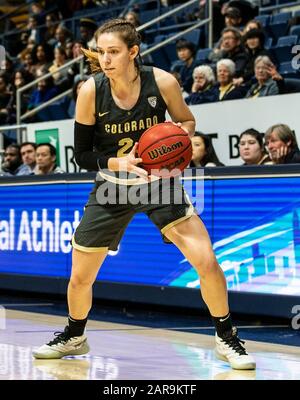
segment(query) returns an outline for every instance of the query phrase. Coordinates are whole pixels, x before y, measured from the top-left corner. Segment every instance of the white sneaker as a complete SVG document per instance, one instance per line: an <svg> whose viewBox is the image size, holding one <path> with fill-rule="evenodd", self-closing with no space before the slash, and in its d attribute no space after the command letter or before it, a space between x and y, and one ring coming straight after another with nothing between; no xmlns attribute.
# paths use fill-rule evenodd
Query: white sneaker
<svg viewBox="0 0 300 400"><path fill-rule="evenodd" d="M252 356L248 354L242 344L246 343L238 338L237 333L237 328L233 327L232 331L230 333L227 337L221 338L216 334L216 346L215 351L216 357L224 361L228 361L233 369L244 370L250 370L256 368L256 363Z"/></svg>
<svg viewBox="0 0 300 400"><path fill-rule="evenodd" d="M51 341L47 344L43 345L36 350L33 351L33 356L37 359L59 359L65 356L74 355L82 355L88 353L90 349L85 335L74 337L70 337L69 332L69 327L67 326L63 332L56 332L53 334L57 337Z"/></svg>

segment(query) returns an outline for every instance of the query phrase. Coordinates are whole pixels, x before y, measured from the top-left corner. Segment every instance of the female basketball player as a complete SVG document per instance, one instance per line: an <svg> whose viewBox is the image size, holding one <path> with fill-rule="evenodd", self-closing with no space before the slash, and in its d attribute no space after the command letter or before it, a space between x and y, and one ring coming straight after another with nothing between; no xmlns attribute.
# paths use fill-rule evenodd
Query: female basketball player
<svg viewBox="0 0 300 400"><path fill-rule="evenodd" d="M73 251L73 261L72 272L68 288L69 320L65 330L54 339L34 352L34 357L48 359L88 353L89 349L84 331L92 301L92 286L109 250L115 250L129 222L136 212L145 212L161 231L166 239L176 245L198 273L201 281L201 292L216 327L216 346L217 356L229 362L234 369L255 369L255 361L246 351L237 335L237 331L232 325L229 312L225 277L216 260L208 234L200 218L196 215L181 186L182 204L175 204L174 199L168 204L101 204L100 194L102 184L113 184L117 186L132 185L151 185L151 180L144 169L139 166L142 160L136 157L137 143L142 133L151 125L165 121L166 109L175 123L180 123L182 128L193 136L196 121L183 100L180 88L175 78L170 74L157 68L141 67L138 61L140 40L139 35L132 24L123 20L116 19L108 22L98 29L95 35L98 53L96 59L91 52L85 52L98 72L83 85L79 94L76 107L75 138L75 150L77 163L83 168L98 171L95 188L90 195L83 217L72 239ZM121 172L134 174L135 178L120 179ZM173 182L173 196L179 185ZM158 188L159 194L163 189L160 178Z"/></svg>

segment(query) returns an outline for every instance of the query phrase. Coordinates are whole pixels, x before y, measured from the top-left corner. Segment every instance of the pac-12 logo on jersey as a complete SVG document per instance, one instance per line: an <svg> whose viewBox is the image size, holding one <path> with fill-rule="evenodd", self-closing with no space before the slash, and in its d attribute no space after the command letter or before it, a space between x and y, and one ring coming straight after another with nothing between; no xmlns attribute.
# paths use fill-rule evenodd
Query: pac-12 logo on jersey
<svg viewBox="0 0 300 400"><path fill-rule="evenodd" d="M155 96L151 96L153 97L148 97L148 101L150 105L154 108L156 107L157 101L157 97Z"/></svg>

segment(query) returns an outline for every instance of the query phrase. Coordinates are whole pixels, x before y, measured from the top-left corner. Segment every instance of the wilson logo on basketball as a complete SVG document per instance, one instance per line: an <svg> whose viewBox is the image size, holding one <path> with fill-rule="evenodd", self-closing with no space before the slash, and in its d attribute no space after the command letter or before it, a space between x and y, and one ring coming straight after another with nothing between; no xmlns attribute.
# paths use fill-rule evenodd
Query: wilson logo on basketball
<svg viewBox="0 0 300 400"><path fill-rule="evenodd" d="M180 140L179 142L173 143L173 144L169 146L163 145L150 151L148 151L148 154L151 160L153 160L159 157L172 152L182 147L183 147L183 143Z"/></svg>

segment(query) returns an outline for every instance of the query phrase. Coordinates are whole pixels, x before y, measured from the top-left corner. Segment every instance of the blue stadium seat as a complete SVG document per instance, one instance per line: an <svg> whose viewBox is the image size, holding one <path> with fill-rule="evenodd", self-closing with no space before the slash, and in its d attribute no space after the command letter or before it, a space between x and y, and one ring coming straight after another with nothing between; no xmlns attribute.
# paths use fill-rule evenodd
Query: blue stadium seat
<svg viewBox="0 0 300 400"><path fill-rule="evenodd" d="M196 61L203 63L207 62L209 53L213 50L210 48L206 48L204 49L199 49L196 54Z"/></svg>
<svg viewBox="0 0 300 400"><path fill-rule="evenodd" d="M284 36L278 39L277 45L276 46L272 48L272 51L275 56L275 57L279 63L288 62L289 60L290 62L293 57L292 51L291 51L293 46L297 43L298 39L299 38L295 35L292 35L288 36Z"/></svg>
<svg viewBox="0 0 300 400"><path fill-rule="evenodd" d="M144 23L152 20L159 16L158 10L152 9L154 10L148 10L144 11L141 13L139 15L140 20L143 25Z"/></svg>
<svg viewBox="0 0 300 400"><path fill-rule="evenodd" d="M281 13L275 14L272 18L272 23L286 23L292 16L292 12L283 12Z"/></svg>
<svg viewBox="0 0 300 400"><path fill-rule="evenodd" d="M270 16L268 15L259 15L255 17L255 20L259 21L264 27L268 25L270 21Z"/></svg>
<svg viewBox="0 0 300 400"><path fill-rule="evenodd" d="M290 35L297 35L299 41L300 35L300 25L295 25L291 27L290 30Z"/></svg>
<svg viewBox="0 0 300 400"><path fill-rule="evenodd" d="M278 71L284 78L295 78L299 77L300 79L300 75L299 70L294 69L291 62L290 61L288 62L284 62L280 64Z"/></svg>
<svg viewBox="0 0 300 400"><path fill-rule="evenodd" d="M270 23L266 28L267 30L276 41L282 36L286 35L288 32L288 27L287 22L284 22L280 23Z"/></svg>
<svg viewBox="0 0 300 400"><path fill-rule="evenodd" d="M296 35L289 35L278 38L277 47L282 46L289 46L294 45L296 44L298 40L298 36Z"/></svg>

